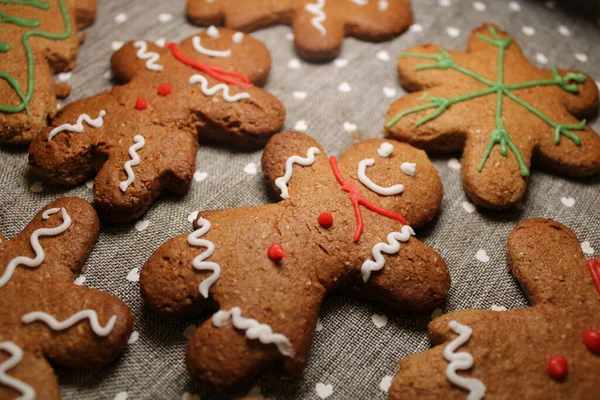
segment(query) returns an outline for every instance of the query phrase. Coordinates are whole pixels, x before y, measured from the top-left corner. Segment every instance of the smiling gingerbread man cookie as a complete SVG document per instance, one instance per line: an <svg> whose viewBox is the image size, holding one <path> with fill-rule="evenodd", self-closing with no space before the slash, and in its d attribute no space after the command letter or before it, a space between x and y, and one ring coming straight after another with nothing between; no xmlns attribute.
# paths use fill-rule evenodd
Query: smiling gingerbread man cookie
<svg viewBox="0 0 600 400"><path fill-rule="evenodd" d="M265 0L245 0L241 2L237 0L187 0L187 14L190 21L201 26L220 25L247 32L277 24L287 24L293 27L296 49L302 57L312 60L322 60L333 59L339 54L344 37L351 36L363 40L375 42L389 40L406 30L412 23L412 14L410 0L283 0L279 1Z"/></svg>
<svg viewBox="0 0 600 400"><path fill-rule="evenodd" d="M77 185L95 175L94 198L103 218L109 221L124 222L139 218L162 192L170 192L180 195L187 193L194 173L198 141L222 143L246 149L255 149L263 146L272 135L282 129L286 110L276 97L254 85L264 83L270 69L270 56L264 45L251 37L235 31L213 28L184 41L181 45L169 42L164 49L145 41L129 42L112 57L112 65L115 76L127 84L66 106L52 124L31 145L29 163L34 172L48 181L66 185Z"/></svg>
<svg viewBox="0 0 600 400"><path fill-rule="evenodd" d="M338 163L335 157L327 158L324 151L314 139L298 131L275 135L266 146L262 161L265 177L282 199L280 203L260 206L201 212L194 224L195 232L169 240L153 254L141 271L140 282L143 297L151 308L170 315L196 316L208 309L218 311L197 329L187 345L187 367L192 376L208 387L218 391L231 390L250 381L265 369L279 364L285 374L298 375L305 367L321 303L328 292L339 290L357 294L360 298L377 302L392 310L424 311L434 308L444 300L450 284L450 278L444 261L434 250L415 239L413 229L431 220L439 210L442 197L442 186L436 170L424 152L395 141L367 140L354 145L344 153Z"/></svg>

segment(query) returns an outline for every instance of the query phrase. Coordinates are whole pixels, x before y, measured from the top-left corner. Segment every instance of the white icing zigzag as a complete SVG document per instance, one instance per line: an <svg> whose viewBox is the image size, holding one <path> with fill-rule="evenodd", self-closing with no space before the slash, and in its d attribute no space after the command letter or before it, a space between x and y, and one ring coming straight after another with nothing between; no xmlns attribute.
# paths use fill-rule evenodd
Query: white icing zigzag
<svg viewBox="0 0 600 400"><path fill-rule="evenodd" d="M130 185L135 181L135 175L133 171L132 167L140 164L141 160L137 152L145 146L145 141L144 137L140 135L135 135L133 141L134 139L135 144L130 147L128 152L132 160L127 161L124 165L128 178L126 181L121 182L119 186L122 192L125 192Z"/></svg>
<svg viewBox="0 0 600 400"><path fill-rule="evenodd" d="M146 60L146 69L154 71L161 71L165 68L161 65L155 63L160 59L160 55L155 52L148 52L147 49L148 49L146 41L137 41L134 43L134 47L139 49L136 54L137 58L142 60Z"/></svg>
<svg viewBox="0 0 600 400"><path fill-rule="evenodd" d="M324 37L326 34L326 30L322 23L327 19L325 12L322 10L325 5L325 0L317 0L316 4L307 4L305 7L306 11L315 16L311 19L311 23Z"/></svg>
<svg viewBox="0 0 600 400"><path fill-rule="evenodd" d="M401 232L393 232L387 235L387 243L383 242L380 242L375 245L372 250L373 260L366 260L361 267L361 271L364 282L367 282L370 277L372 272L381 270L385 264L385 260L382 253L390 254L397 254L400 250L400 242L407 242L414 233L413 229L409 225L404 225L401 230Z"/></svg>
<svg viewBox="0 0 600 400"><path fill-rule="evenodd" d="M46 211L42 214L42 218L45 220L49 219L51 215L62 211L63 222L60 226L53 228L40 228L33 232L30 239L31 246L35 253L35 258L30 258L23 256L17 257L10 261L6 269L0 279L0 288L2 288L11 278L17 266L22 265L30 268L34 268L41 265L45 258L45 253L39 242L39 238L45 236L56 236L66 231L70 226L72 221L69 215L65 209L54 208Z"/></svg>
<svg viewBox="0 0 600 400"><path fill-rule="evenodd" d="M470 327L461 324L456 321L450 321L449 326L458 336L444 348L443 354L445 359L449 362L446 372L446 376L449 381L455 385L464 389L469 390L468 400L478 400L484 398L486 391L486 386L479 380L475 378L468 378L461 376L456 373L457 370L467 370L473 367L474 361L472 355L466 352L455 353L457 349L469 341L473 331Z"/></svg>
<svg viewBox="0 0 600 400"><path fill-rule="evenodd" d="M285 335L273 333L272 328L266 324L260 324L257 320L241 317L241 309L238 307L234 307L227 311L219 311L213 315L213 325L220 328L225 326L230 317L234 327L241 330L244 330L247 338L252 340L257 339L264 344L275 344L282 355L289 357L294 357L295 353L288 338Z"/></svg>
<svg viewBox="0 0 600 400"><path fill-rule="evenodd" d="M374 183L366 174L366 167L374 165L375 161L374 159L365 159L360 161L358 169L358 177L360 182L368 188L374 192L381 195L387 196L399 194L404 190L404 186L401 184L394 185L390 187L385 188Z"/></svg>
<svg viewBox="0 0 600 400"><path fill-rule="evenodd" d="M56 319L47 313L38 311L29 313L23 316L22 319L22 324L29 324L36 321L41 321L48 325L52 330L59 331L67 329L75 325L85 319L89 319L92 330L97 336L106 337L111 333L115 325L117 319L116 315L111 316L106 326L102 327L99 322L97 313L93 310L87 309L78 312L62 322L57 321Z"/></svg>
<svg viewBox="0 0 600 400"><path fill-rule="evenodd" d="M0 383L5 385L21 393L19 400L34 400L36 396L36 392L32 387L17 379L7 375L6 372L16 367L22 360L23 352L19 346L12 342L8 341L0 342L0 351L4 351L10 354L10 358L2 363L0 366Z"/></svg>
<svg viewBox="0 0 600 400"><path fill-rule="evenodd" d="M212 57L227 58L231 56L231 50L218 51L216 50L208 49L202 46L201 42L201 38L198 36L194 36L192 39L192 43L194 48L198 53Z"/></svg>
<svg viewBox="0 0 600 400"><path fill-rule="evenodd" d="M189 245L197 247L206 247L206 250L194 258L192 263L194 268L201 271L208 270L214 273L199 284L199 291L204 298L208 298L210 288L219 278L221 274L221 269L218 263L204 261L213 255L216 246L210 241L205 239L200 239L211 229L211 223L207 220L201 217L198 221L199 228L188 236L187 240Z"/></svg>
<svg viewBox="0 0 600 400"><path fill-rule="evenodd" d="M315 155L320 154L320 150L316 147L312 147L308 149L306 158L302 158L296 155L292 156L287 159L286 164L285 172L284 176L280 177L275 180L275 185L280 189L282 198L285 199L289 198L289 194L287 185L290 180L292 176L293 170L293 164L299 164L303 166L307 166L312 165L315 161Z"/></svg>
<svg viewBox="0 0 600 400"><path fill-rule="evenodd" d="M86 114L81 114L78 118L76 125L68 124L64 124L58 127L53 129L50 133L48 137L48 141L52 140L54 136L61 132L66 131L81 133L84 131L84 127L82 123L85 121L89 125L95 128L99 128L103 126L103 118L106 114L106 110L101 110L98 117L96 119L92 119Z"/></svg>
<svg viewBox="0 0 600 400"><path fill-rule="evenodd" d="M243 99L247 99L251 98L250 93L242 92L237 94L232 97L229 92L229 88L226 84L222 83L216 85L211 88L208 87L208 81L205 77L201 75L195 74L189 80L189 84L201 83L201 89L204 95L209 96L215 95L218 91L223 90L223 98L228 102L236 102Z"/></svg>

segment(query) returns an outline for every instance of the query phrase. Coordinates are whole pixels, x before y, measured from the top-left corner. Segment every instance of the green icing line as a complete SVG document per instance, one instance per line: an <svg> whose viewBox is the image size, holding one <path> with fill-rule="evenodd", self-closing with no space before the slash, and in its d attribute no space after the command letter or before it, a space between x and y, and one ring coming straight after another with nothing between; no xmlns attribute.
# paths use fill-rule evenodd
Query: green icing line
<svg viewBox="0 0 600 400"><path fill-rule="evenodd" d="M0 52L6 52L10 51L11 47L9 43L4 42L0 42Z"/></svg>
<svg viewBox="0 0 600 400"><path fill-rule="evenodd" d="M29 115L28 105L32 98L34 87L34 57L29 44L29 38L36 36L54 40L64 40L71 36L72 30L64 0L58 0L60 9L65 27L64 33L57 34L36 30L29 30L22 35L21 41L25 50L27 59L28 85L26 94L23 92L19 83L14 76L4 71L0 71L0 79L6 80L13 88L21 100L21 104L17 106L12 106L0 104L0 111L8 113L16 113L25 110ZM18 26L30 28L34 28L40 26L40 21L36 20L30 20L6 15L4 12L0 11L0 23L12 23ZM0 3L8 4L27 5L45 10L49 9L49 5L41 1L31 0L0 0ZM5 48L11 49L7 43Z"/></svg>
<svg viewBox="0 0 600 400"><path fill-rule="evenodd" d="M432 69L445 70L451 69L470 77L489 87L485 89L452 98L429 97L426 92L420 100L428 103L404 111L396 115L386 124L386 128L391 128L403 118L408 115L431 109L437 109L418 121L415 126L420 126L440 116L449 108L455 104L496 93L497 98L495 114L496 128L490 133L491 137L478 168L481 173L494 147L498 144L500 153L504 156L508 156L509 150L514 154L518 162L521 176L529 176L529 171L519 150L512 140L510 134L505 128L502 118L503 112L503 104L505 96L524 107L554 129L554 143L558 144L562 135L568 138L577 145L581 145L581 138L571 130L583 130L586 124L585 119L579 124L573 125L556 123L530 104L516 96L512 91L532 87L557 85L569 93L579 93L579 88L575 83L585 83L585 75L578 73L568 73L561 77L557 69L552 69L553 79L540 80L511 84L504 84L505 52L513 40L509 37L502 39L492 26L489 30L491 37L481 34L476 35L479 39L493 46L498 48L498 78L496 82L490 81L479 74L458 65L454 61L448 51L441 49L439 54L405 53L401 56L435 61L435 63L418 65L416 71Z"/></svg>
<svg viewBox="0 0 600 400"><path fill-rule="evenodd" d="M48 10L50 6L46 3L42 1L36 0L0 0L0 3L8 4L32 6L43 10Z"/></svg>

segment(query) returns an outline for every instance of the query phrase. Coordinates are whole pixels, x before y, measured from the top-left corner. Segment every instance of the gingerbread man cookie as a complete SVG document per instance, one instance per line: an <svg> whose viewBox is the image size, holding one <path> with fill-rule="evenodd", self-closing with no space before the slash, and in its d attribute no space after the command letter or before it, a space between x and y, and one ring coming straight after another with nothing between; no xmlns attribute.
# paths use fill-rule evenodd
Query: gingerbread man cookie
<svg viewBox="0 0 600 400"><path fill-rule="evenodd" d="M190 21L201 26L220 25L246 32L277 24L287 24L293 27L297 52L304 58L312 60L326 60L335 58L339 54L344 36L352 36L362 40L375 42L389 40L406 30L412 23L412 14L410 0L283 0L279 1L265 0L245 0L243 4L236 0L187 0L187 14Z"/></svg>
<svg viewBox="0 0 600 400"><path fill-rule="evenodd" d="M600 366L600 266L596 260L586 260L576 237L568 228L553 220L533 219L519 224L510 235L507 246L508 262L514 276L519 282L532 306L524 309L507 311L466 310L442 316L429 323L429 335L435 348L401 361L399 372L390 389L390 399L465 398L472 399L517 398L536 399L545 398L568 399L596 399Z"/></svg>
<svg viewBox="0 0 600 400"><path fill-rule="evenodd" d="M305 367L321 303L326 293L336 290L356 292L363 298L379 302L393 310L421 311L431 309L443 301L449 288L450 279L445 262L434 250L415 239L413 229L431 220L439 209L442 197L442 186L436 170L423 151L395 141L367 140L354 145L344 153L339 162L334 156L328 160L324 151L314 139L297 131L275 135L265 147L262 164L266 179L283 200L277 204L202 212L194 223L195 232L169 240L153 254L141 271L140 284L143 297L151 308L167 314L194 316L207 309L219 310L211 318L198 328L189 342L187 352L187 367L193 377L214 390L230 390L247 383L263 370L280 364L285 374L299 374Z"/></svg>
<svg viewBox="0 0 600 400"><path fill-rule="evenodd" d="M525 197L532 158L534 165L572 177L588 177L600 173L600 136L582 121L575 118L592 114L598 105L598 90L594 80L581 73L557 70L544 70L531 65L512 38L492 25L485 25L475 30L470 39L467 53L450 51L429 44L410 49L400 57L398 68L402 85L412 93L396 101L389 109L386 120L386 129L389 136L405 141L432 153L463 152L462 169L464 190L478 206L494 209L512 208Z"/></svg>
<svg viewBox="0 0 600 400"><path fill-rule="evenodd" d="M20 144L28 143L47 126L47 121L57 114L56 98L69 96L70 88L66 83L56 84L52 81L52 74L72 70L76 65L75 59L85 35L78 36L76 31L93 23L96 15L96 0L73 1L63 0L2 0L0 4L0 22L2 33L0 40L0 142Z"/></svg>
<svg viewBox="0 0 600 400"><path fill-rule="evenodd" d="M164 49L145 41L129 42L112 57L112 67L117 78L129 83L66 106L48 129L36 138L30 148L30 167L47 181L76 186L95 174L94 197L104 219L122 223L140 217L160 193L167 191L181 195L187 193L194 173L198 140L224 143L247 149L262 147L271 136L282 128L286 110L276 97L251 83L264 83L270 68L269 54L264 45L253 38L232 30L212 28L185 41L180 46L169 42Z"/></svg>
<svg viewBox="0 0 600 400"><path fill-rule="evenodd" d="M121 300L100 291L75 285L73 281L96 242L99 231L99 222L95 211L87 201L77 198L62 198L43 208L19 235L9 241L0 241L0 399L60 399L59 388L50 362L64 366L77 368L98 367L110 363L122 352L132 331L132 316L130 310Z"/></svg>

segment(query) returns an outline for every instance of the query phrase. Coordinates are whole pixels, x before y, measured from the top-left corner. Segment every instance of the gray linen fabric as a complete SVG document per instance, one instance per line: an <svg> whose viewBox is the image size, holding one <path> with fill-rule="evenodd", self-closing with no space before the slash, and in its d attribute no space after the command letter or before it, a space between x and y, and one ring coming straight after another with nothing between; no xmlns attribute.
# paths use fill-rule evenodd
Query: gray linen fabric
<svg viewBox="0 0 600 400"><path fill-rule="evenodd" d="M364 138L381 137L382 120L391 101L405 93L399 86L395 66L398 55L406 48L427 41L463 50L471 29L486 21L494 22L512 33L535 64L579 69L600 80L599 28L597 20L587 21L570 12L563 12L555 2L480 0L414 0L416 23L411 30L389 43L373 44L347 39L337 63L315 65L296 60L288 27L275 27L252 34L267 44L273 55L273 69L266 88L281 99L288 110L286 129L304 125L329 153L338 155L353 143L358 133ZM195 183L184 198L165 198L154 205L140 223L114 227L103 226L100 240L88 260L84 285L105 291L123 299L134 310L136 338L117 362L103 369L90 371L57 370L64 399L182 399L185 393L200 394L202 399L229 398L200 392L186 373L183 360L189 326L203 320L176 320L156 316L142 305L138 283L131 280L154 250L170 237L190 232L189 214L193 211L257 205L273 201L264 184L260 167L260 152L244 153L221 147L202 146L197 157L197 170L206 173L206 179ZM419 239L436 249L448 262L453 282L444 313L467 308L489 309L493 305L516 308L528 305L506 268L505 249L507 236L516 223L532 217L552 217L574 229L589 257L597 255L600 247L599 179L576 181L533 170L525 209L499 213L471 210L462 189L457 160L440 156L433 159L442 178L445 192L442 211L433 223L417 232ZM389 315L386 310L349 297L333 296L324 302L319 329L314 336L312 355L303 376L287 380L275 374L264 374L252 392L278 399L315 399L331 391L330 399L383 399L399 359L430 347L425 330L431 316ZM110 88L109 58L120 42L137 39L178 41L199 30L185 21L183 0L169 1L153 0L135 1L99 0L98 22L89 30L76 67L68 81L74 89L67 103ZM92 201L92 191L84 185L68 190L59 187L40 185L28 170L26 149L0 148L0 230L8 237L14 237L41 207L60 196L75 195ZM600 132L600 123L594 120L591 125Z"/></svg>

